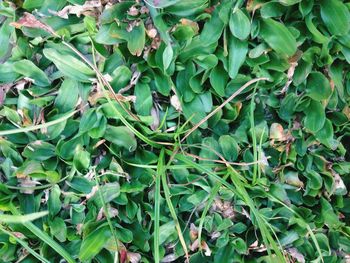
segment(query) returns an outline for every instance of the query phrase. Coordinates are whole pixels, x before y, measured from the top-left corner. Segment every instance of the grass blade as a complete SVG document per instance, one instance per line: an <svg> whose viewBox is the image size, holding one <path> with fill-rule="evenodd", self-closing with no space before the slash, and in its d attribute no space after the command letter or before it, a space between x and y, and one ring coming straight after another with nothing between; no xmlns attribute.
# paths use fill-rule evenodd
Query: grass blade
<svg viewBox="0 0 350 263"><path fill-rule="evenodd" d="M44 211L40 212L23 215L6 215L4 214L0 215L0 222L5 223L11 223L22 224L28 222L33 221L39 218L46 216L48 213L48 211Z"/></svg>
<svg viewBox="0 0 350 263"><path fill-rule="evenodd" d="M24 222L23 225L41 240L51 247L53 249L60 255L69 263L74 263L76 262L72 257L69 252L64 249L64 248L51 238L48 234L44 232L32 223L30 222ZM19 215L19 211L13 205L10 209L13 214L15 215Z"/></svg>
<svg viewBox="0 0 350 263"><path fill-rule="evenodd" d="M14 239L20 244L31 254L36 258L42 262L46 263L50 263L50 261L49 261L35 251L24 241L13 234L9 231L5 230L0 224L0 231L1 231L6 234L10 236Z"/></svg>
<svg viewBox="0 0 350 263"><path fill-rule="evenodd" d="M77 111L73 111L73 112L68 113L61 117L55 120L44 123L43 124L35 125L27 127L14 129L8 130L0 131L0 136L4 136L14 134L28 132L33 131L52 126L68 119L74 115Z"/></svg>
<svg viewBox="0 0 350 263"><path fill-rule="evenodd" d="M160 201L161 197L160 193L161 179L162 174L164 170L164 148L162 148L159 157L158 161L156 177L155 192L154 203L155 201L155 206L154 211L155 209L154 230L154 259L156 263L159 263L160 261L159 249L158 249L160 245Z"/></svg>

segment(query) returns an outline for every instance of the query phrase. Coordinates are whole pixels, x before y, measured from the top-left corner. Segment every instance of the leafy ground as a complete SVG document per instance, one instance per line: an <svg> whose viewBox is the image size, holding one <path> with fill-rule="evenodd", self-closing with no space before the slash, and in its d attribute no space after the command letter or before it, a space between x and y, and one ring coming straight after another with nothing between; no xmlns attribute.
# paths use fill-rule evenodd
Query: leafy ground
<svg viewBox="0 0 350 263"><path fill-rule="evenodd" d="M90 1L80 0L0 0L0 210L0 262L7 262L242 262L347 262L350 251L350 199L348 193L350 166L350 73L350 2L337 0L277 0L271 1L249 0L171 0L126 1L110 0Z"/></svg>

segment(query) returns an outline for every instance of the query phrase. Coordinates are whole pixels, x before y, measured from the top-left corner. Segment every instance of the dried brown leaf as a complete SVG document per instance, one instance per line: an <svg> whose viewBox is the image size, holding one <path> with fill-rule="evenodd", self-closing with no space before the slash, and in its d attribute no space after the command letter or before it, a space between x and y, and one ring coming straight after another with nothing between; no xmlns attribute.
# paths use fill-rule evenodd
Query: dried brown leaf
<svg viewBox="0 0 350 263"><path fill-rule="evenodd" d="M20 29L21 27L36 28L42 29L52 34L56 35L55 31L49 26L41 22L33 15L27 12L25 12L23 16L16 22L12 22L11 25L15 27Z"/></svg>
<svg viewBox="0 0 350 263"><path fill-rule="evenodd" d="M79 17L82 15L86 15L95 16L98 14L99 10L102 6L101 1L96 0L94 1L87 1L82 5L70 5L66 6L61 10L57 12L55 11L49 10L51 14L53 14L62 18L67 19L69 18L68 15L73 14Z"/></svg>

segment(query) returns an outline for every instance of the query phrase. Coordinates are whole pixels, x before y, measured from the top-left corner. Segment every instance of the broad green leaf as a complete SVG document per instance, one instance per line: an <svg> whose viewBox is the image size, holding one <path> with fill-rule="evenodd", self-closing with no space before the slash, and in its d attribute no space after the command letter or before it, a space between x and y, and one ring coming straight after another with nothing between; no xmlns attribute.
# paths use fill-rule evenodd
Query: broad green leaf
<svg viewBox="0 0 350 263"><path fill-rule="evenodd" d="M310 13L312 9L314 4L314 0L309 0L305 1L300 1L299 5L299 9L302 14L304 17Z"/></svg>
<svg viewBox="0 0 350 263"><path fill-rule="evenodd" d="M278 0L278 1L280 4L288 6L296 4L301 2L303 0Z"/></svg>
<svg viewBox="0 0 350 263"><path fill-rule="evenodd" d="M260 11L262 18L267 18L278 17L282 16L285 11L286 13L287 7L277 2L268 2L263 4Z"/></svg>
<svg viewBox="0 0 350 263"><path fill-rule="evenodd" d="M239 39L242 40L246 39L249 35L250 33L250 21L249 19L241 9L236 9L231 15L229 22L229 27L232 34Z"/></svg>
<svg viewBox="0 0 350 263"><path fill-rule="evenodd" d="M23 76L26 77L33 79L35 84L39 86L45 87L50 85L50 81L45 73L32 62L28 60L21 60L14 63L13 66L14 71Z"/></svg>
<svg viewBox="0 0 350 263"><path fill-rule="evenodd" d="M120 194L120 187L119 183L115 182L113 183L107 183L101 186L99 186L99 188L97 192L90 200L95 203L98 207L102 207L104 204L108 203L117 198ZM101 197L102 195L102 199Z"/></svg>
<svg viewBox="0 0 350 263"><path fill-rule="evenodd" d="M87 179L88 178L76 176L71 180L73 181L67 182L69 181L65 182L72 188L77 191L85 194L89 194L91 192L92 186L92 182Z"/></svg>
<svg viewBox="0 0 350 263"><path fill-rule="evenodd" d="M65 75L75 80L83 82L90 82L95 75L94 71L88 66L83 62L72 55L64 53L52 48L45 48L43 51L44 55L55 64L58 69Z"/></svg>
<svg viewBox="0 0 350 263"><path fill-rule="evenodd" d="M55 156L55 146L47 142L38 140L33 142L32 142L25 147L22 154L26 158L39 161L43 161Z"/></svg>
<svg viewBox="0 0 350 263"><path fill-rule="evenodd" d="M310 73L307 79L307 84L306 89L308 96L315 100L319 100L320 101L329 98L329 97L332 93L332 91L329 80L321 73L319 72L314 72Z"/></svg>
<svg viewBox="0 0 350 263"><path fill-rule="evenodd" d="M60 199L61 191L61 190L57 184L51 188L49 195L48 204L49 213L52 217L58 214L61 209L62 204Z"/></svg>
<svg viewBox="0 0 350 263"><path fill-rule="evenodd" d="M331 34L338 35L344 35L348 33L350 29L350 12L346 5L342 1L338 0L320 0L321 12L321 17Z"/></svg>
<svg viewBox="0 0 350 263"><path fill-rule="evenodd" d="M324 125L326 118L325 114L325 110L321 103L317 101L311 99L309 107L305 109L305 111L304 126L313 133L319 131Z"/></svg>
<svg viewBox="0 0 350 263"><path fill-rule="evenodd" d="M0 29L0 47L1 45L0 54L0 58L4 57L7 53L9 50L10 46L11 34L13 33L14 29L10 24L10 19L6 19L3 23L2 21L2 25Z"/></svg>
<svg viewBox="0 0 350 263"><path fill-rule="evenodd" d="M131 32L129 32L128 37L127 46L129 50L132 55L140 56L144 48L145 44L145 28L143 22L139 22L141 23L137 26L134 26Z"/></svg>
<svg viewBox="0 0 350 263"><path fill-rule="evenodd" d="M67 78L65 78L60 87L58 91L58 94L55 100L55 105L59 110L62 114L63 113L73 110L77 104L79 96L79 83L75 80Z"/></svg>
<svg viewBox="0 0 350 263"><path fill-rule="evenodd" d="M222 66L221 65L217 65L219 66L214 67L211 72L210 75L210 83L213 88L215 91L220 96L225 96L225 89L227 84L228 78L228 76L226 72Z"/></svg>
<svg viewBox="0 0 350 263"><path fill-rule="evenodd" d="M102 226L93 231L87 235L87 236L83 241L81 245L79 254L79 258L81 261L85 261L90 260L98 254L102 249L108 240L110 238L111 234L109 227L110 226Z"/></svg>
<svg viewBox="0 0 350 263"><path fill-rule="evenodd" d="M174 221L170 221L166 223L161 225L159 230L160 234L159 239L159 244L161 245L172 235L176 233L175 226L175 225Z"/></svg>
<svg viewBox="0 0 350 263"><path fill-rule="evenodd" d="M266 19L263 19L261 24L260 33L262 38L266 41L269 46L277 52L283 54L290 56L294 55L297 49L296 41L294 37L285 25L270 18Z"/></svg>
<svg viewBox="0 0 350 263"><path fill-rule="evenodd" d="M328 119L327 118L322 129L319 130L315 135L318 140L325 145L329 147L332 146L332 142L334 134L333 126L331 121Z"/></svg>
<svg viewBox="0 0 350 263"><path fill-rule="evenodd" d="M28 10L30 11L36 8L40 8L43 4L45 0L25 0L23 4L23 8Z"/></svg>
<svg viewBox="0 0 350 263"><path fill-rule="evenodd" d="M228 53L229 51L228 60L228 73L230 77L230 78L234 79L237 75L239 71L240 68L244 62L245 61L248 50L248 42L237 39L236 37L230 36L228 39Z"/></svg>
<svg viewBox="0 0 350 263"><path fill-rule="evenodd" d="M153 102L150 88L148 84L146 84L138 82L135 87L134 95L136 96L135 109L136 111L139 115L148 116L150 115Z"/></svg>
<svg viewBox="0 0 350 263"><path fill-rule="evenodd" d="M128 150L129 151L135 151L137 144L134 134L126 127L124 126L117 126L119 127L108 125L104 136L105 139L115 144Z"/></svg>
<svg viewBox="0 0 350 263"><path fill-rule="evenodd" d="M234 161L237 159L239 150L239 147L235 139L229 135L221 135L219 139L219 144L224 157L225 157L226 160L230 161Z"/></svg>
<svg viewBox="0 0 350 263"><path fill-rule="evenodd" d="M18 113L14 110L8 107L4 106L2 110L0 112L0 116L6 117L8 120L14 123L20 123L21 121L21 119Z"/></svg>
<svg viewBox="0 0 350 263"><path fill-rule="evenodd" d="M191 121L191 123L196 124L202 120L206 115L206 113L211 111L212 107L212 97L210 92L206 92L208 93L201 94L195 97L191 102L187 103L182 102L182 106L184 115L185 115L186 119ZM207 121L200 126L202 128L206 128L207 126Z"/></svg>
<svg viewBox="0 0 350 263"><path fill-rule="evenodd" d="M222 20L219 15L221 9L228 16L229 13L231 9L230 8L230 1L225 1L220 4L214 11L209 21L206 22L202 31L199 38L202 45L204 46L208 46L218 41L222 34L222 32L225 26L225 24Z"/></svg>
<svg viewBox="0 0 350 263"><path fill-rule="evenodd" d="M163 56L163 61L164 71L167 70L170 65L173 58L173 49L171 45L166 45L168 46L164 49Z"/></svg>
<svg viewBox="0 0 350 263"><path fill-rule="evenodd" d="M208 0L193 0L189 1L173 0L151 0L157 8L162 8L162 6L167 6L166 11L174 15L179 16L189 16L197 14L201 12L206 8L208 4Z"/></svg>
<svg viewBox="0 0 350 263"><path fill-rule="evenodd" d="M307 16L306 15L305 23L308 29L311 33L313 37L313 40L318 43L323 44L329 42L329 39L320 32L313 23L312 18L313 20L313 16L311 14Z"/></svg>
<svg viewBox="0 0 350 263"><path fill-rule="evenodd" d="M50 220L48 223L50 227L50 230L51 234L61 242L65 242L66 241L67 231L67 227L63 219L59 217L55 217L54 220Z"/></svg>
<svg viewBox="0 0 350 263"><path fill-rule="evenodd" d="M75 152L73 160L74 167L79 171L82 171L88 168L90 164L90 153L80 147L78 147L78 148Z"/></svg>
<svg viewBox="0 0 350 263"><path fill-rule="evenodd" d="M120 2L111 6L110 8L105 8L102 13L100 17L100 19L102 24L111 23L116 19L120 20L125 19L126 15L127 17L127 12L133 4L133 2L131 1L126 1L124 2Z"/></svg>

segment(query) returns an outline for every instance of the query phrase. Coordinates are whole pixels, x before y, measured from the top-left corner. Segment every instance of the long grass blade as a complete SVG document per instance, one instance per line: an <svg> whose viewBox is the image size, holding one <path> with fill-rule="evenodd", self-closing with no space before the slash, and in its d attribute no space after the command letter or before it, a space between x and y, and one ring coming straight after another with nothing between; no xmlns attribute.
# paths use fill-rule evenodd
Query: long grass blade
<svg viewBox="0 0 350 263"><path fill-rule="evenodd" d="M155 209L154 228L154 259L156 263L159 263L160 261L159 249L160 243L160 202L161 196L160 192L161 182L161 178L164 168L164 148L162 148L159 156L157 168L155 187L155 195L154 199L155 205L154 211Z"/></svg>
<svg viewBox="0 0 350 263"><path fill-rule="evenodd" d="M11 215L1 214L0 217L0 222L5 223L11 223L22 224L28 222L33 221L39 218L46 216L48 213L48 211L44 211L40 212L23 215Z"/></svg>
<svg viewBox="0 0 350 263"><path fill-rule="evenodd" d="M32 249L25 241L19 238L13 234L9 231L5 230L0 224L0 231L1 231L6 234L10 236L14 239L21 245L31 254L36 258L42 262L46 263L50 263L50 261L49 261L45 258Z"/></svg>
<svg viewBox="0 0 350 263"><path fill-rule="evenodd" d="M74 263L76 262L72 257L69 252L64 249L64 248L51 238L48 234L44 232L32 223L30 222L24 222L23 225L41 240L51 247L53 249L60 255L69 263ZM16 207L12 206L10 209L13 214L15 215L19 215L19 212Z"/></svg>
<svg viewBox="0 0 350 263"><path fill-rule="evenodd" d="M4 136L13 134L22 133L33 131L52 126L62 122L68 119L74 115L77 111L73 111L73 112L68 113L61 117L52 121L47 122L42 124L30 126L28 127L19 128L15 129L7 130L0 131L0 136Z"/></svg>

